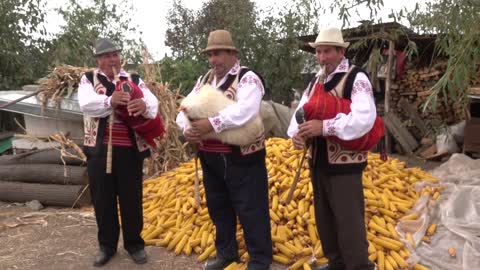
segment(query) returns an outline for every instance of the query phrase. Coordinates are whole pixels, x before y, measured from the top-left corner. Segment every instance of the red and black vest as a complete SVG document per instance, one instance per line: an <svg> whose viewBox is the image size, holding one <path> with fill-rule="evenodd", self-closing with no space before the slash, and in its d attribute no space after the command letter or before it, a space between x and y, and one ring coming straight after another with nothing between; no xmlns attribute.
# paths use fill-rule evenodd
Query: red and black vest
<svg viewBox="0 0 480 270"><path fill-rule="evenodd" d="M99 118L84 117L85 140L83 149L87 155L97 155L103 152L108 142L108 122L109 116L105 117ZM115 123L112 132L112 144L115 146L130 147L134 147L140 158L146 158L150 153L145 142L142 142L140 137L136 135L134 131L123 123ZM111 96L115 89L115 84L109 81L105 76L93 71L84 73L86 77L94 86L94 88L100 88L95 82L99 83L103 89L98 90L107 96ZM137 85L138 85L141 76L131 73L130 78L122 76L120 76L119 80L130 80ZM102 92L106 89L105 93Z"/></svg>
<svg viewBox="0 0 480 270"><path fill-rule="evenodd" d="M345 148L336 142L327 138L319 136L314 138L312 142L312 159L311 161L313 166L319 166L326 172L335 174L360 172L363 171L367 164L368 152L348 149ZM334 74L331 80L324 84L324 89L330 94L339 98L343 98L351 101L351 96L356 75L360 72L364 73L368 76L363 70L353 65L348 72L343 72ZM310 83L307 94L309 97L318 78L316 76Z"/></svg>

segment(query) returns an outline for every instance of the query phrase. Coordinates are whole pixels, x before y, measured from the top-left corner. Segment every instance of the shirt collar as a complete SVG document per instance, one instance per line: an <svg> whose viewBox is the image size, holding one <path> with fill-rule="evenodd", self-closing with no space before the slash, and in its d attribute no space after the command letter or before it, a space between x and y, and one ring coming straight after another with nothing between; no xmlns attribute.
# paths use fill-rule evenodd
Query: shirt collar
<svg viewBox="0 0 480 270"><path fill-rule="evenodd" d="M119 77L127 77L130 75L123 69L121 69L119 73ZM110 80L106 74L98 68L97 69L97 73L105 77L109 80Z"/></svg>
<svg viewBox="0 0 480 270"><path fill-rule="evenodd" d="M237 75L240 70L240 63L238 59L233 66L229 71L228 74L235 75Z"/></svg>
<svg viewBox="0 0 480 270"><path fill-rule="evenodd" d="M328 76L325 81L326 82L330 80L335 74L339 73L343 73L348 72L349 68L349 62L347 58L343 57L341 61L334 71L330 74ZM323 71L322 67L315 76L319 76Z"/></svg>
<svg viewBox="0 0 480 270"><path fill-rule="evenodd" d="M212 83L213 85L218 86L224 83L228 77L228 75L237 75L239 72L241 68L239 60L237 60L233 66L228 72L227 74L220 79L215 75L213 80Z"/></svg>

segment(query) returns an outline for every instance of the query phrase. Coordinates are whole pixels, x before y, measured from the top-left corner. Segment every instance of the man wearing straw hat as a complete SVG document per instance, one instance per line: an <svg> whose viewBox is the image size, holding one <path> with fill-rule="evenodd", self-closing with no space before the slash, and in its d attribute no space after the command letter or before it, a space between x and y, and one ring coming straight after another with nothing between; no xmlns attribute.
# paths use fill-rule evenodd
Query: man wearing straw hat
<svg viewBox="0 0 480 270"><path fill-rule="evenodd" d="M89 185L92 197L98 229L99 250L94 262L94 266L98 267L107 263L116 252L120 229L117 206L119 202L124 246L136 264L142 264L147 262L143 239L140 235L143 228L142 197L142 178L143 160L149 153L146 143L133 130L117 119L113 122L111 132L109 131L108 122L114 111L122 106L126 106L129 113L135 116L142 116L149 119L154 119L157 115L158 101L138 75L130 75L121 68L121 49L108 38L100 38L95 43L94 54L97 65L97 69L84 75L79 85L78 96L80 107L84 114L84 126L85 132L84 149L88 159L88 165ZM130 95L123 91L115 91L117 80L130 80L137 84L143 93L143 99L130 99ZM107 143L111 141L113 155L111 165L111 173L106 173L107 161Z"/></svg>
<svg viewBox="0 0 480 270"><path fill-rule="evenodd" d="M376 111L371 84L365 72L349 63L344 55L349 43L344 41L341 30L336 28L322 29L316 39L310 46L315 48L317 60L321 67L317 75L308 86L304 93L297 109L315 108L315 104L309 104L315 95L314 91L323 91L338 98L351 101L349 113L338 113L332 119L316 120L308 120L300 124L294 116L287 131L297 149L310 147L312 157L310 161L311 180L314 190L315 219L324 254L329 259L329 265L319 269L373 270L375 266L368 260L368 245L364 220L364 202L362 180L362 173L367 164L367 152L345 148L330 138L335 137L341 140L350 141L361 137L372 129L376 116Z"/></svg>
<svg viewBox="0 0 480 270"><path fill-rule="evenodd" d="M207 262L205 269L210 270L222 269L231 263L239 260L238 245L236 237L237 225L237 215L243 228L246 245L250 259L247 270L261 270L268 269L272 261L272 247L268 203L268 183L265 156L264 134L258 134L256 139L247 145L238 146L225 144L216 140L202 140L201 136L212 131L219 133L224 130L240 127L259 114L261 101L265 91L263 80L253 71L245 67L241 66L237 57L238 49L234 46L230 33L224 30L216 30L209 34L207 46L202 52L206 54L211 68L206 75L200 77L189 95L197 95L204 84L208 84L224 92L225 96L237 102L220 111L213 117L192 121L190 125L182 111L177 117L177 123L183 130L186 140L192 143L199 143L199 156L203 172L203 183L205 188L207 204L210 216L216 227L216 236L215 245L217 252L217 259Z"/></svg>

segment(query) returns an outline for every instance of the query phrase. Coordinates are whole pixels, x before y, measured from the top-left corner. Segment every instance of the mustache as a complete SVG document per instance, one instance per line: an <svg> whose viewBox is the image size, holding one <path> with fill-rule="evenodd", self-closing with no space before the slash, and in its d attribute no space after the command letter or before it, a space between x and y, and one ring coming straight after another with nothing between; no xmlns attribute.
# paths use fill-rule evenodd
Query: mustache
<svg viewBox="0 0 480 270"><path fill-rule="evenodd" d="M209 64L210 68L215 69L221 68L225 68L226 66L224 64L220 64L214 65L210 64L210 66Z"/></svg>

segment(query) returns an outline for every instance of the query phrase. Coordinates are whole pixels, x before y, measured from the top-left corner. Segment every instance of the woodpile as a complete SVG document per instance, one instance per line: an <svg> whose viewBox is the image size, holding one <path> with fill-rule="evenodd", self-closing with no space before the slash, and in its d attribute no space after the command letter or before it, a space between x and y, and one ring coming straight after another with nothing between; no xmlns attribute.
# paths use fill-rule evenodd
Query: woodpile
<svg viewBox="0 0 480 270"><path fill-rule="evenodd" d="M463 114L462 108L453 103L453 101L448 101L448 105L445 105L442 96L439 97L439 101L435 111L430 108L423 110L424 105L431 93L431 89L438 81L445 72L446 63L440 63L432 67L414 68L410 68L404 76L398 78L392 83L390 91L390 110L398 116L404 125L412 134L417 140L421 140L424 136L433 134L425 134L425 128L429 133L434 132L434 128L438 127L442 124L450 125L458 122L462 120ZM426 127L420 127L418 121L416 123L414 118L420 119Z"/></svg>
<svg viewBox="0 0 480 270"><path fill-rule="evenodd" d="M62 134L56 134L49 137L52 140L58 142L62 145L58 148L42 149L15 155L4 155L0 157L0 201L19 202L25 202L36 200L45 205L71 207L81 207L90 204L90 193L88 189L88 181L87 170L85 166L86 158L80 148Z"/></svg>

